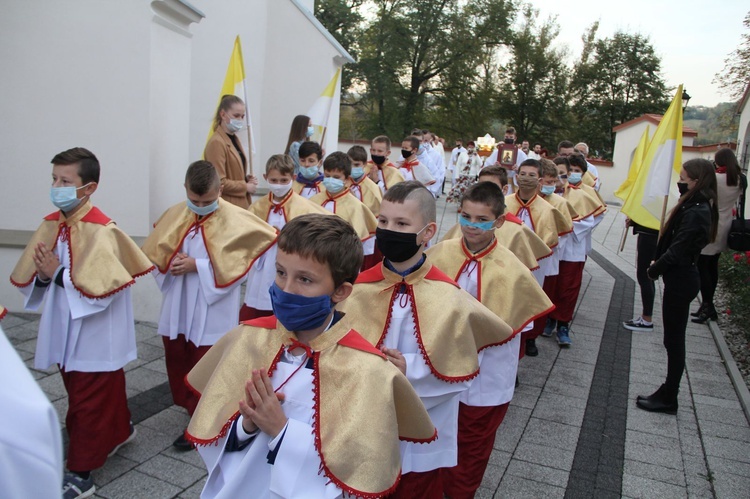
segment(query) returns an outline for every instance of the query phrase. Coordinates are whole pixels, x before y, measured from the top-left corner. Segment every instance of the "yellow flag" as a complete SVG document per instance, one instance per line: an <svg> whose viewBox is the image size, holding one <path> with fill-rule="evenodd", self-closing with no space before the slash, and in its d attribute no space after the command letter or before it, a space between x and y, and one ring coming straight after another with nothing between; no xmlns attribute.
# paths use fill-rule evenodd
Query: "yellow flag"
<svg viewBox="0 0 750 499"><path fill-rule="evenodd" d="M335 73L332 78L319 97L315 102L307 113L315 129L315 132L311 140L316 140L322 143L325 136L325 132L328 126L328 121L335 91L338 87L341 71L340 67Z"/></svg>
<svg viewBox="0 0 750 499"><path fill-rule="evenodd" d="M247 101L244 66L240 39L239 34L235 40L233 49L223 84L217 102L217 109L223 95L234 95L242 99L247 108ZM249 116L249 110L246 109L246 121L248 140L255 151L253 141L249 139L251 130L251 124ZM213 124L212 122L208 135L207 141L213 133ZM242 137L245 134L237 133L238 137ZM246 146L249 144L242 144Z"/></svg>
<svg viewBox="0 0 750 499"><path fill-rule="evenodd" d="M643 162L649 143L649 134L650 128L648 125L643 133L639 142L633 154L630 167L627 178L613 194L622 200L626 201L635 183Z"/></svg>
<svg viewBox="0 0 750 499"><path fill-rule="evenodd" d="M664 202L668 198L670 190L674 190L674 180L681 170L682 156L683 121L682 102L682 85L680 85L673 100L661 121L646 151L642 165L621 210L625 214L632 220L640 225L657 230L661 227ZM673 200L678 199L674 195Z"/></svg>

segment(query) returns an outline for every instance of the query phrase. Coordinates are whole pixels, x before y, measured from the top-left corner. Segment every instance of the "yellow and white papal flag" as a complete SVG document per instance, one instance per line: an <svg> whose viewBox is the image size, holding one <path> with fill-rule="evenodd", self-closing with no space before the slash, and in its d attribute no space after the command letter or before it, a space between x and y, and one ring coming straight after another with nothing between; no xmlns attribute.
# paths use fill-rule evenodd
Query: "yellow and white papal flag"
<svg viewBox="0 0 750 499"><path fill-rule="evenodd" d="M630 167L627 178L613 194L623 201L626 201L632 190L644 161L650 140L650 127L647 125L633 154Z"/></svg>
<svg viewBox="0 0 750 499"><path fill-rule="evenodd" d="M675 181L681 169L682 161L683 121L682 98L683 86L680 84L673 100L658 126L645 154L641 168L621 211L638 224L657 230L661 227L665 199L669 196L670 191L676 192ZM673 196L673 201L678 198Z"/></svg>
<svg viewBox="0 0 750 499"><path fill-rule="evenodd" d="M328 126L329 117L334 100L335 93L339 85L339 81L341 73L341 67L335 73L332 78L319 97L308 111L307 115L310 119L315 130L313 135L310 139L318 142L324 147L323 141L325 140L326 133Z"/></svg>
<svg viewBox="0 0 750 499"><path fill-rule="evenodd" d="M223 95L234 95L242 99L246 107L245 120L246 118L246 132L237 132L237 135L246 151L250 150L255 153L254 141L252 137L252 124L248 107L247 98L247 91L243 59L240 38L237 34L234 44L224 81L217 102L216 108L217 110ZM213 122L208 133L207 142L213 133Z"/></svg>

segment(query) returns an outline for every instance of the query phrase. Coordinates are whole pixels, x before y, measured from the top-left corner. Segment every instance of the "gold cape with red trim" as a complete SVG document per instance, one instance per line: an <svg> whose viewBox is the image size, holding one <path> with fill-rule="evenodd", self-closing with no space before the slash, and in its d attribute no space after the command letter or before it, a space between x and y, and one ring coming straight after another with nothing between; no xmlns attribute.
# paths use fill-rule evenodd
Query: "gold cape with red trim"
<svg viewBox="0 0 750 499"><path fill-rule="evenodd" d="M539 261L552 255L552 250L546 245L542 239L514 215L508 213L505 220L502 225L495 230L495 236L498 243L509 250L530 270L536 270L539 266ZM460 224L456 224L446 233L442 240L462 238L462 233L460 228Z"/></svg>
<svg viewBox="0 0 750 499"><path fill-rule="evenodd" d="M263 220L267 222L272 210L282 210L287 223L297 216L311 213L332 215L329 211L314 203L300 195L291 189L278 204L273 202L273 192L256 201L250 206L249 211Z"/></svg>
<svg viewBox="0 0 750 499"><path fill-rule="evenodd" d="M596 202L599 204L599 209L595 212L594 216L599 216L607 211L607 205L599 193L593 187L589 186L582 182L577 185L572 187L579 188L583 192L589 196Z"/></svg>
<svg viewBox="0 0 750 499"><path fill-rule="evenodd" d="M313 349L315 413L313 423L316 449L320 457L324 474L343 490L357 496L378 497L394 491L400 476L399 439L425 443L436 439L436 431L423 404L405 376L378 351L352 328L352 322L347 315L308 344ZM245 399L245 381L251 379L252 369L267 369L271 374L283 351L297 338L272 316L246 322L224 335L206 354L187 375L187 383L202 395L187 430L188 440L204 445L212 443L224 436L238 412L238 401Z"/></svg>
<svg viewBox="0 0 750 499"><path fill-rule="evenodd" d="M365 241L373 236L377 227L377 220L370 210L347 189L345 189L334 195L329 191L324 193L320 193L310 198L311 202L322 207L329 202L333 202L333 213L348 222L354 229L361 241Z"/></svg>
<svg viewBox="0 0 750 499"><path fill-rule="evenodd" d="M55 247L59 236L68 238L70 257L70 274L74 287L85 296L91 298L103 298L113 294L133 284L136 278L151 272L153 265L130 237L117 227L114 222L86 200L83 205L69 218L61 210L46 216L43 222L32 236L10 277L11 283L21 288L31 284L37 273L33 258L34 250L41 241L51 250Z"/></svg>
<svg viewBox="0 0 750 499"><path fill-rule="evenodd" d="M374 167L374 168L378 168L381 172L383 177L384 187L386 191L392 186L398 183L405 181L405 178L401 172L390 162L382 167L375 165L372 161L368 161L367 165L370 169Z"/></svg>
<svg viewBox="0 0 750 499"><path fill-rule="evenodd" d="M554 207L536 194L524 205L518 197L516 192L505 197L506 207L507 211L517 216L522 208L526 208L529 212L534 231L545 243L548 247L553 248L557 246L559 237L572 231L572 226L569 231L565 217Z"/></svg>
<svg viewBox="0 0 750 499"><path fill-rule="evenodd" d="M354 185L358 186L362 194L362 198L361 202L370 209L371 213L376 217L379 215L381 200L382 202L382 194L377 184L367 177L365 174L358 182L352 178L349 187L350 191Z"/></svg>
<svg viewBox="0 0 750 499"><path fill-rule="evenodd" d="M546 196L540 193L539 196L558 210L563 216L568 224L569 231L572 231L573 227L573 221L582 218L574 206L564 197L558 194L554 193Z"/></svg>
<svg viewBox="0 0 750 499"><path fill-rule="evenodd" d="M586 171L582 176L582 182L586 185L591 187L594 188L596 184L596 177L595 177L588 171Z"/></svg>
<svg viewBox="0 0 750 499"><path fill-rule="evenodd" d="M572 186L571 184L567 184L563 193L564 198L572 205L573 205L580 215L580 220L591 216L595 216L602 212L602 206L597 199L593 198L582 189L578 186Z"/></svg>
<svg viewBox="0 0 750 499"><path fill-rule="evenodd" d="M415 326L415 335L424 359L435 377L448 382L459 382L476 377L479 368L477 352L487 347L501 344L511 339L513 332L510 326L458 286L453 280L432 264L428 257L421 267L404 278L384 267L382 263L360 274L351 295L337 307L357 318L363 326L362 335L375 346L380 346L388 331L392 303L403 285L411 296Z"/></svg>
<svg viewBox="0 0 750 499"><path fill-rule="evenodd" d="M7 310L4 306L0 305L0 320L1 320L6 316L8 311Z"/></svg>
<svg viewBox="0 0 750 499"><path fill-rule="evenodd" d="M218 210L200 219L182 202L169 208L154 225L154 229L143 244L143 251L162 274L166 273L173 258L179 251L185 238L192 232L199 234L203 239L213 269L215 284L220 288L229 286L244 276L257 258L273 245L277 236L277 231L255 215L220 198Z"/></svg>
<svg viewBox="0 0 750 499"><path fill-rule="evenodd" d="M502 319L517 333L532 321L550 312L555 308L527 267L508 249L498 243L496 238L486 249L474 254L467 248L464 239L456 239L446 240L430 248L426 252L434 265L457 281L466 265L477 265L477 276L478 300Z"/></svg>

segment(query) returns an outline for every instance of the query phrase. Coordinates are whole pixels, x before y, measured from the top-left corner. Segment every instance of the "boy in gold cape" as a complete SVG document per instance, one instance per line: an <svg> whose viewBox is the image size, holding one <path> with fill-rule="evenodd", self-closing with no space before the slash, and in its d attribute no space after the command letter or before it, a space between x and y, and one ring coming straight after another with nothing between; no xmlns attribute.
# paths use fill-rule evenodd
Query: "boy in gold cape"
<svg viewBox="0 0 750 499"><path fill-rule="evenodd" d="M401 372L353 328L365 323L353 314L341 314L335 307L350 294L363 258L360 240L350 225L336 216L304 215L289 222L279 234L275 281L270 290L275 315L246 322L228 333L203 357L186 379L202 396L188 428L188 438L196 443L210 473L201 497L205 498L340 497L345 493L365 497L378 497L394 491L400 477L399 439L429 443L437 434L422 403Z"/></svg>

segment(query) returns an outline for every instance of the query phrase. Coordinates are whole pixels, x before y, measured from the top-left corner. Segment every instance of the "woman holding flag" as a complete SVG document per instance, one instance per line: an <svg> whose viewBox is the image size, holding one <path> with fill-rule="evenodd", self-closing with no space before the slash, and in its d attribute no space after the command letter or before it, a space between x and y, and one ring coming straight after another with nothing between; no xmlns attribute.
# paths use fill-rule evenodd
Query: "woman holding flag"
<svg viewBox="0 0 750 499"><path fill-rule="evenodd" d="M681 379L685 366L685 336L690 304L697 295L700 287L700 279L696 264L702 249L716 238L718 220L717 197L717 182L712 164L704 159L693 159L684 163L677 183L681 196L666 223L657 246L656 259L647 270L648 277L656 281L662 275L664 283L662 306L664 341L668 361L666 382L651 396L637 396L636 406L648 411L676 414L678 407L677 397Z"/></svg>
<svg viewBox="0 0 750 499"><path fill-rule="evenodd" d="M222 199L242 208L249 208L251 201L251 195L256 192L258 181L254 176L247 174L248 159L242 145L235 133L245 128L246 124L245 115L246 111L244 101L235 95L222 95L213 123L213 132L206 145L204 152L204 159L212 164L219 174L222 188Z"/></svg>

